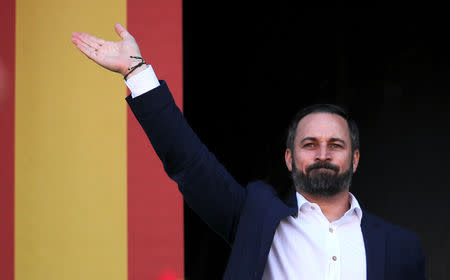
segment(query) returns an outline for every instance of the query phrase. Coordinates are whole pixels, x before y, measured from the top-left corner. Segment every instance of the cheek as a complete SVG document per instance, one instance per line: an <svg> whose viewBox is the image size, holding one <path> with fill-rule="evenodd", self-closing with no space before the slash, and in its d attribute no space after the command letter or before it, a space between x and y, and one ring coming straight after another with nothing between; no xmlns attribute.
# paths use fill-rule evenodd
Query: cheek
<svg viewBox="0 0 450 280"><path fill-rule="evenodd" d="M297 152L295 155L295 162L297 170L300 170L305 171L306 167L313 163L314 163L315 156L314 153L306 151L301 151L303 152Z"/></svg>
<svg viewBox="0 0 450 280"><path fill-rule="evenodd" d="M347 170L348 168L352 168L352 155L347 153L343 153L342 155L336 156L337 164L342 167L340 168L343 170Z"/></svg>

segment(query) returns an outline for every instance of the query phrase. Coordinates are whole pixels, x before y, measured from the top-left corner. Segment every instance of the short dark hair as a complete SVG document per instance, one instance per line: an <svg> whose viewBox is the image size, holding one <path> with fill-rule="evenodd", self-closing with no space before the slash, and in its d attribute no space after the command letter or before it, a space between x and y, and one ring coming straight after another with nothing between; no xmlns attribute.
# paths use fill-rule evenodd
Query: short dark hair
<svg viewBox="0 0 450 280"><path fill-rule="evenodd" d="M315 113L325 113L336 114L344 118L347 122L349 129L352 151L359 150L359 131L356 122L352 119L347 111L341 107L333 104L315 104L304 108L297 112L294 118L292 119L288 129L286 144L286 147L292 151L294 147L294 141L295 139L297 126L301 119L310 114Z"/></svg>

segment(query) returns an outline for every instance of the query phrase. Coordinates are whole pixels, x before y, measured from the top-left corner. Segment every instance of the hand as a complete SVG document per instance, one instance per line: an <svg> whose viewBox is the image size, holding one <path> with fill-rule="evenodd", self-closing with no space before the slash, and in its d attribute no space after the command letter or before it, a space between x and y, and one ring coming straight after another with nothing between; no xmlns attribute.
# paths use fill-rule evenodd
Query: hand
<svg viewBox="0 0 450 280"><path fill-rule="evenodd" d="M89 34L73 32L72 37L72 41L77 47L81 51L89 58L101 66L109 70L125 75L129 72L128 68L137 65L139 61L129 57L134 56L140 57L141 56L139 48L133 36L120 24L115 24L115 32L123 39L117 42L107 41L95 37ZM140 69L136 69L132 74L138 73Z"/></svg>

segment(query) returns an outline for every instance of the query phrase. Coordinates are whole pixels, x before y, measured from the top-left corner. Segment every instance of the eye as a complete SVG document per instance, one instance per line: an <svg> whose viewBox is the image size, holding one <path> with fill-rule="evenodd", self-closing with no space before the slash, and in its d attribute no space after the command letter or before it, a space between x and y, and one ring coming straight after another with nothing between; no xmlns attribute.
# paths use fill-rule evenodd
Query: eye
<svg viewBox="0 0 450 280"><path fill-rule="evenodd" d="M335 143L333 143L329 146L334 149L338 149L343 148L343 146L339 144Z"/></svg>
<svg viewBox="0 0 450 280"><path fill-rule="evenodd" d="M306 145L305 143L303 147L306 148L311 148L315 147L315 144L313 143L306 143Z"/></svg>

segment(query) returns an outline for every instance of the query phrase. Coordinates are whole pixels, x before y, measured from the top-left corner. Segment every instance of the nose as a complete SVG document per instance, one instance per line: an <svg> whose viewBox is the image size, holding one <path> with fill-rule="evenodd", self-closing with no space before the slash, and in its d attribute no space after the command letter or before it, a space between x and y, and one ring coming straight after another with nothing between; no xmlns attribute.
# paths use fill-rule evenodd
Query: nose
<svg viewBox="0 0 450 280"><path fill-rule="evenodd" d="M317 150L316 159L318 161L330 161L331 159L331 154L329 150L327 145L326 144L324 145L320 145L319 149Z"/></svg>

